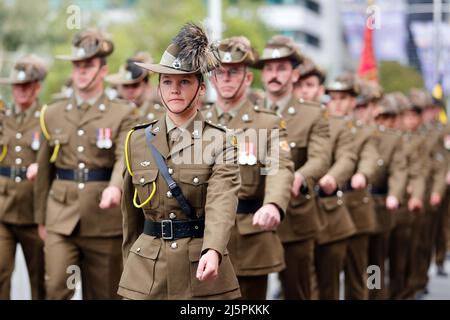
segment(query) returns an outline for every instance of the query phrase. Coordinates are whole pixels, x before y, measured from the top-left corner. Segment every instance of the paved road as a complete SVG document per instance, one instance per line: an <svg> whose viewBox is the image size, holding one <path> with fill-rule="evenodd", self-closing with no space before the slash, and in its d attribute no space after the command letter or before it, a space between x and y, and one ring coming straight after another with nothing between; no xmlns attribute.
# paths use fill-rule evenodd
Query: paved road
<svg viewBox="0 0 450 320"><path fill-rule="evenodd" d="M27 280L28 276L21 248L18 245L18 250L16 256L16 268L13 275L12 282L12 299L26 300L31 298L29 284ZM436 277L436 267L433 265L430 269L429 274L430 278L429 287L429 294L424 297L425 300L450 300L450 278ZM273 299L276 293L279 289L279 284L276 274L271 274L270 277L268 292L268 297ZM81 297L81 293L78 289L73 299L78 301ZM449 254L446 264L446 270L450 272L450 256Z"/></svg>

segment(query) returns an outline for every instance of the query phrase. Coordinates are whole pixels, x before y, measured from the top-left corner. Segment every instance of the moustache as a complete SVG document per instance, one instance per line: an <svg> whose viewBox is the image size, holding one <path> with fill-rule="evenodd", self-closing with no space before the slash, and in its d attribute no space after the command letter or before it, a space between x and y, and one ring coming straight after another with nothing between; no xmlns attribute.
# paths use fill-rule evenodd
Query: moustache
<svg viewBox="0 0 450 320"><path fill-rule="evenodd" d="M275 83L281 85L282 83L275 78L271 80L270 79L269 84L271 83Z"/></svg>

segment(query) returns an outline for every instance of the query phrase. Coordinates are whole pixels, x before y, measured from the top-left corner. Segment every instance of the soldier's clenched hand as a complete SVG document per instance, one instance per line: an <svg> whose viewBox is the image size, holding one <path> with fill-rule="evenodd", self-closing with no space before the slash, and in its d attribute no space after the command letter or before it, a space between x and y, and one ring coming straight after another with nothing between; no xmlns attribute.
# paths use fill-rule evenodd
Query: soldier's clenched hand
<svg viewBox="0 0 450 320"><path fill-rule="evenodd" d="M46 237L47 237L47 233L46 228L44 225L40 224L38 226L38 234L41 240L44 241L45 241Z"/></svg>
<svg viewBox="0 0 450 320"><path fill-rule="evenodd" d="M324 192L328 194L331 194L336 190L337 186L337 185L336 181L334 177L330 175L326 175L322 177L319 182L319 185Z"/></svg>
<svg viewBox="0 0 450 320"><path fill-rule="evenodd" d="M408 203L408 207L409 211L416 211L422 209L422 207L423 205L421 200L413 197L409 199Z"/></svg>
<svg viewBox="0 0 450 320"><path fill-rule="evenodd" d="M291 190L292 195L296 197L299 195L300 189L300 188L304 182L304 180L303 175L297 172L296 171L294 178L293 184Z"/></svg>
<svg viewBox="0 0 450 320"><path fill-rule="evenodd" d="M433 206L438 206L441 202L442 198L440 194L435 192L433 192L430 197L430 205Z"/></svg>
<svg viewBox="0 0 450 320"><path fill-rule="evenodd" d="M386 208L390 210L394 210L398 209L399 205L399 201L398 200L395 196L389 195L386 199Z"/></svg>
<svg viewBox="0 0 450 320"><path fill-rule="evenodd" d="M278 209L275 205L269 203L263 206L254 214L253 219L253 225L259 227L264 230L273 230L279 225L280 221L280 213Z"/></svg>
<svg viewBox="0 0 450 320"><path fill-rule="evenodd" d="M364 175L360 173L356 173L352 178L351 181L351 185L353 189L362 189L366 188L367 184L367 180L365 176Z"/></svg>
<svg viewBox="0 0 450 320"><path fill-rule="evenodd" d="M33 181L34 181L37 175L38 168L38 164L36 163L32 163L27 169L26 176L28 180Z"/></svg>
<svg viewBox="0 0 450 320"><path fill-rule="evenodd" d="M99 207L102 209L114 208L119 206L120 204L122 192L121 191L118 187L114 186L110 186L105 189L102 193L101 201Z"/></svg>
<svg viewBox="0 0 450 320"><path fill-rule="evenodd" d="M212 280L216 279L218 275L219 265L219 253L213 249L209 249L200 259L196 274L197 279L201 281L205 281Z"/></svg>

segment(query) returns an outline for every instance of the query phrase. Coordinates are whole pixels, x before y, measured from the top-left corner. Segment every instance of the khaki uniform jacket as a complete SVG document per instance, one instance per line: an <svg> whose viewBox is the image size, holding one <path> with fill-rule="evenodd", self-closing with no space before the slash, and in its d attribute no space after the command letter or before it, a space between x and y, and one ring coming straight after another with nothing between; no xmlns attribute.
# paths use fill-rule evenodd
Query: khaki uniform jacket
<svg viewBox="0 0 450 320"><path fill-rule="evenodd" d="M413 197L424 201L426 181L426 176L428 168L426 153L426 142L425 137L418 132L405 132L402 137L404 149L407 161L408 173L407 191L408 197Z"/></svg>
<svg viewBox="0 0 450 320"><path fill-rule="evenodd" d="M166 131L165 116L149 124L136 127L129 140L127 151L132 177L128 169L124 173L124 195L122 204L124 239L123 243L124 269L119 286L118 294L131 299L202 299L213 298L234 299L240 296L239 285L228 254L227 247L231 230L234 224L238 199L237 195L240 184L239 168L236 161L236 147L226 140L226 131L204 121L200 111L188 126L182 140L175 144L170 149ZM158 221L170 219L183 220L189 219L181 210L176 199L169 193L169 188L158 168L146 142L144 128L151 124L154 137L152 143L166 160L168 168L188 202L196 209L197 216L205 218L204 238L186 238L175 240L162 240L142 233L144 220ZM200 257L207 249L215 249L222 257L218 278L213 281L201 282L195 277ZM142 204L151 194L156 186L154 197L140 209L133 205L133 196L136 191L138 203ZM209 138L218 137L216 141Z"/></svg>
<svg viewBox="0 0 450 320"><path fill-rule="evenodd" d="M378 149L379 140L375 133L375 127L363 125L360 121L355 121L351 129L358 158L355 173L360 173L364 175L369 184L375 175L377 168L377 159L379 158ZM357 230L357 234L366 233L375 231L377 223L376 218L375 205L372 197L366 189L354 190L344 193L344 202L350 213L353 221Z"/></svg>
<svg viewBox="0 0 450 320"><path fill-rule="evenodd" d="M290 198L290 192L293 179L293 173L294 167L286 138L287 133L280 118L273 112L264 110L246 101L229 123L225 124L228 129L232 129L237 137L239 157L246 153L246 147L251 142L255 147L253 151L258 161L254 164L240 164L241 186L239 193L239 199L246 200L255 200L263 204L274 203L281 211L281 218L285 214ZM280 240L275 231L264 231L258 227L252 225L253 214L237 212L234 230L235 235L230 242L230 253L238 275L260 275L279 271L284 268L284 261L283 248ZM204 112L206 120L218 123L217 106L210 106ZM271 163L266 166L267 160Z"/></svg>
<svg viewBox="0 0 450 320"><path fill-rule="evenodd" d="M302 100L297 100L293 97L281 115L286 122L289 145L291 149L292 158L296 171L303 175L308 184L308 194L304 195L300 193L298 197L292 197L286 213L286 217L279 226L279 234L282 242L290 242L301 241L313 238L317 235L322 223L318 214L314 188L315 183L326 173L330 165L331 152L329 147L330 133L328 121L323 109L319 104L312 102L306 102Z"/></svg>
<svg viewBox="0 0 450 320"><path fill-rule="evenodd" d="M330 131L331 135L330 140L332 155L331 159L332 163L331 167L327 173L335 178L339 188L350 179L357 165L357 157L355 145L353 142L354 137L350 130L351 126L350 120L331 116L329 119ZM344 204L342 197L342 192L338 190L338 196L318 197L319 208L321 216L324 220L324 229L320 231L317 240L319 244L325 244L347 238L356 232L356 230L350 214Z"/></svg>
<svg viewBox="0 0 450 320"><path fill-rule="evenodd" d="M447 151L444 146L443 142L445 133L442 125L438 124L426 125L422 128L422 134L427 142L426 144L428 157L427 160L428 165L427 182L427 187L426 189L428 194L436 193L443 197L446 190L447 159Z"/></svg>
<svg viewBox="0 0 450 320"><path fill-rule="evenodd" d="M147 100L139 107L138 108L139 119L139 123L147 123L157 119L165 113L165 107L164 107L159 103L153 100Z"/></svg>
<svg viewBox="0 0 450 320"><path fill-rule="evenodd" d="M38 151L40 146L40 142L39 138L40 134L39 119L41 106L37 102L21 115L25 116L20 123L11 109L7 110L1 121L0 128L0 147L2 151L0 166L11 168L18 171L21 169L25 171L28 166L36 161ZM0 221L12 224L21 225L29 225L34 224L33 187L33 183L26 179L0 176Z"/></svg>
<svg viewBox="0 0 450 320"><path fill-rule="evenodd" d="M378 135L379 139L378 149L379 157L377 160L377 170L375 175L372 179L369 187L377 192L372 195L376 203L377 225L376 232L380 232L387 231L393 227L394 223L393 215L398 212L392 212L387 209L385 203L387 196L393 196L397 198L399 202L404 200L408 175L407 160L405 154L401 132L397 130L387 128L378 125L376 134Z"/></svg>
<svg viewBox="0 0 450 320"><path fill-rule="evenodd" d="M78 110L75 98L59 100L49 106L42 117L41 129L49 133L50 139L42 139L41 148L38 155L38 162L39 168L35 188L36 223L46 225L47 230L64 235L70 235L79 224L79 235L84 236L107 237L122 234L120 208L100 209L99 204L103 190L109 186L122 187L123 151L125 136L136 120L134 107L118 100L110 100L102 95L94 105L89 106L86 111ZM70 169L112 169L112 176L109 182L97 181L83 184L75 181L61 180L55 178L55 168ZM98 131L101 127L111 129L112 147L107 149L97 147ZM55 163L49 161L58 151Z"/></svg>

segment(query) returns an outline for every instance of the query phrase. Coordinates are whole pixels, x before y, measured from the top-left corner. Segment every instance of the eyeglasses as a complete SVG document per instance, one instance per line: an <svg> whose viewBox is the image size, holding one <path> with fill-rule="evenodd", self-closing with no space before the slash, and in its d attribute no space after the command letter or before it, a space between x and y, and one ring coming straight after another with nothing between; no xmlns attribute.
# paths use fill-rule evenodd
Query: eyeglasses
<svg viewBox="0 0 450 320"><path fill-rule="evenodd" d="M225 75L229 75L227 76L231 78L236 78L243 73L244 69L242 68L230 68L229 70L221 69L217 69L215 72L216 77L221 78L225 77Z"/></svg>

